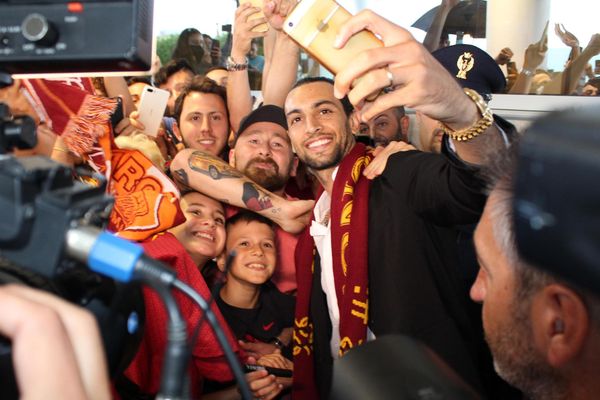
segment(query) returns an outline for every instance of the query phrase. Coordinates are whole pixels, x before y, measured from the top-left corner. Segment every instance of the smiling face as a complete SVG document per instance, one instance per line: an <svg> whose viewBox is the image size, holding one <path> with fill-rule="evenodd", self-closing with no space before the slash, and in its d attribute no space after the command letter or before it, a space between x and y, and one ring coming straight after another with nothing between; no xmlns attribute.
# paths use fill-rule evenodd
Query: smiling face
<svg viewBox="0 0 600 400"><path fill-rule="evenodd" d="M280 125L270 122L258 122L251 125L239 136L233 149L230 154L230 163L238 170L242 172L248 177L270 191L276 192L283 189L294 170L294 158L289 137L285 129Z"/></svg>
<svg viewBox="0 0 600 400"><path fill-rule="evenodd" d="M228 253L235 250L236 256L228 273L228 283L233 280L237 283L245 284L260 285L269 280L275 269L277 256L274 230L268 225L264 223L256 221L247 221L241 220L232 225L228 226L226 248Z"/></svg>
<svg viewBox="0 0 600 400"><path fill-rule="evenodd" d="M346 115L341 102L333 94L333 87L330 83L317 81L299 86L290 92L285 103L285 110L289 129L288 133L297 155L308 167L318 171L323 170L337 166L345 155L349 152L354 143Z"/></svg>
<svg viewBox="0 0 600 400"><path fill-rule="evenodd" d="M222 98L216 94L210 93L192 92L185 97L180 118L180 131L186 147L204 151L209 153L215 156L219 156L225 147L229 131L229 126L226 106Z"/></svg>
<svg viewBox="0 0 600 400"><path fill-rule="evenodd" d="M186 222L169 230L180 242L197 265L202 266L210 259L217 257L223 250L225 243L225 232L224 223L225 219L223 207L220 203L212 199L197 192L190 192L181 198L180 205L186 218Z"/></svg>

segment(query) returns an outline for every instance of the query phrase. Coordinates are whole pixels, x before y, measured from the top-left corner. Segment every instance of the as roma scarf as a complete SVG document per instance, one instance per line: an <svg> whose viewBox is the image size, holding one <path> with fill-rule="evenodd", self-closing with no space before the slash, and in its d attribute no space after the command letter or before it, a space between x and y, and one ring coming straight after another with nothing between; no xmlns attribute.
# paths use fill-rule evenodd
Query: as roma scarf
<svg viewBox="0 0 600 400"><path fill-rule="evenodd" d="M118 236L134 241L142 241L158 233L184 222L185 218L179 206L179 191L171 180L140 152L136 150L125 150L114 148L112 152L112 163L113 169L112 178L109 182L109 192L115 196L115 201L108 228Z"/></svg>
<svg viewBox="0 0 600 400"><path fill-rule="evenodd" d="M129 240L142 241L156 234L186 221L179 207L179 191L164 173L160 171L139 151L118 149L113 140L110 117L117 104L114 99L93 95L93 86L89 78L53 79L32 79L23 81L29 101L41 119L57 134L61 136L69 150L83 157L88 164L98 173L102 174L108 182L108 192L115 196L115 205L111 214L108 229Z"/></svg>
<svg viewBox="0 0 600 400"><path fill-rule="evenodd" d="M56 134L60 135L69 149L80 156L90 153L93 147L106 132L105 128L110 117L117 104L117 100L94 95L93 86L89 78L72 78L70 79L29 79L23 80L23 84L26 88L32 104L40 116Z"/></svg>
<svg viewBox="0 0 600 400"><path fill-rule="evenodd" d="M340 314L340 340L339 355L343 356L348 350L363 343L366 339L368 320L368 205L370 181L362 175L363 170L370 162L372 158L363 144L356 144L349 154L341 162L333 187L331 205L331 231L333 266L336 293ZM313 326L309 314L312 280L321 278L314 275L314 257L316 249L308 227L304 232L297 246L296 257L298 292L297 292L295 326L293 340L294 368L294 380L293 397L301 399L319 399L314 382L313 347Z"/></svg>

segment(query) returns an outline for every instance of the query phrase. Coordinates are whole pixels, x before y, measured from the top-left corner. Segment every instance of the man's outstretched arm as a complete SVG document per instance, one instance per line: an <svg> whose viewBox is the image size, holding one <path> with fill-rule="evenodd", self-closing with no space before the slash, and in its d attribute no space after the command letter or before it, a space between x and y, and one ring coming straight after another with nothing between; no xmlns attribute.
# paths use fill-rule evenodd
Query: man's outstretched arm
<svg viewBox="0 0 600 400"><path fill-rule="evenodd" d="M295 233L301 231L308 222L314 201L289 201L264 189L221 159L200 150L186 149L179 152L171 164L171 171L175 180L183 186L204 194L224 203L254 211L272 220L288 232Z"/></svg>

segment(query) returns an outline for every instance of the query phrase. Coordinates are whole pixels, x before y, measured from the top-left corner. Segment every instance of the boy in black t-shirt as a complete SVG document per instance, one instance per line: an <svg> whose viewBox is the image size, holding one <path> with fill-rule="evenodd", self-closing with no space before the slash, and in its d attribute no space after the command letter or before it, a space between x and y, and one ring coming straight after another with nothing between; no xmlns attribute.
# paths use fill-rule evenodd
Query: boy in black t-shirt
<svg viewBox="0 0 600 400"><path fill-rule="evenodd" d="M291 354L289 347L293 327L295 300L293 296L281 293L270 281L276 267L277 259L276 239L273 222L253 212L243 210L227 220L226 229L227 236L225 250L217 261L220 270L226 272L226 282L216 298L220 310L248 356L258 361L259 364L279 368L292 369ZM224 271L226 255L233 251L237 253L228 271ZM288 382L283 378L278 378L285 387Z"/></svg>

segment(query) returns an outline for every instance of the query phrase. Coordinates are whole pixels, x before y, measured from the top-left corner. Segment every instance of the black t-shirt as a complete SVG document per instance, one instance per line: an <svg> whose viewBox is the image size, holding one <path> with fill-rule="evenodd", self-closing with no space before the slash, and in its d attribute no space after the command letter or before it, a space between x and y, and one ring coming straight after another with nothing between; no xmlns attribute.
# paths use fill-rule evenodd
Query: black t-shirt
<svg viewBox="0 0 600 400"><path fill-rule="evenodd" d="M237 339L253 342L256 341L268 342L273 338L281 333L284 328L293 326L294 319L295 297L281 292L270 282L262 285L259 301L257 307L253 309L244 309L235 307L228 304L223 301L220 295L217 298L217 303L220 310Z"/></svg>

